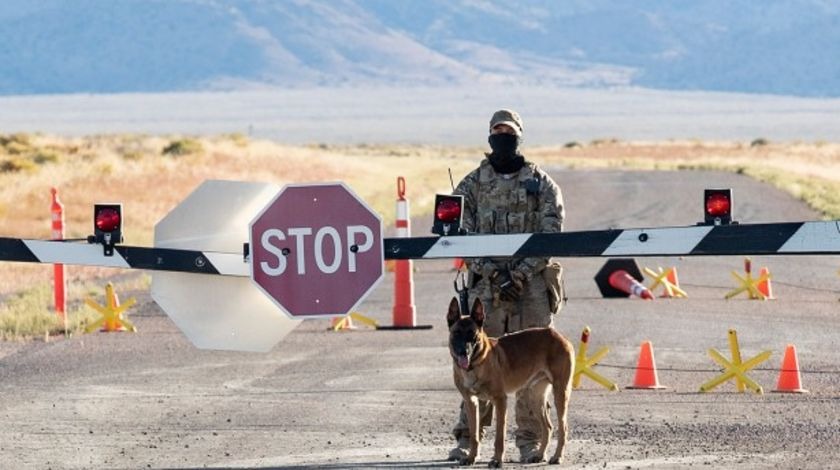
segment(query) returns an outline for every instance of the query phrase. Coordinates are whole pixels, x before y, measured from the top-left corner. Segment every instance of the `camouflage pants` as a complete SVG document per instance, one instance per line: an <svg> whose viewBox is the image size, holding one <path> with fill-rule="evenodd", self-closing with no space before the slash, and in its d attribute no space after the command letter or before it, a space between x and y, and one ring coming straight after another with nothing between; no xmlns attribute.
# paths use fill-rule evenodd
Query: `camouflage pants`
<svg viewBox="0 0 840 470"><path fill-rule="evenodd" d="M481 279L469 292L471 302L476 298L480 298L485 307L486 317L484 327L489 336L494 337L528 328L552 326L552 317L545 281L538 275L526 283L525 290L520 300L513 302L494 300L493 289L488 279ZM545 418L549 412L548 402L544 385L537 383L516 392L515 417L517 428L515 434L517 447L524 451L538 444L542 422L551 421ZM464 403L462 402L458 421L453 429L453 434L460 444L468 443L469 433ZM493 408L489 401L481 401L479 405L480 419L480 438L484 433L483 427L491 425Z"/></svg>

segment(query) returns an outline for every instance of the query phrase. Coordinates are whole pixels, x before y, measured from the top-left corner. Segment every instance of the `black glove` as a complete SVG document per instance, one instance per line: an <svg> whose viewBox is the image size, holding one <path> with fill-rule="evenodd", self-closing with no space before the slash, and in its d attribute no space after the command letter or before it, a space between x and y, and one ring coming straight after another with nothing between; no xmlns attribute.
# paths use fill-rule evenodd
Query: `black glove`
<svg viewBox="0 0 840 470"><path fill-rule="evenodd" d="M493 282L497 287L499 291L499 299L505 301L516 301L520 299L524 290L524 275L515 271L513 272L506 270L498 271L494 274Z"/></svg>

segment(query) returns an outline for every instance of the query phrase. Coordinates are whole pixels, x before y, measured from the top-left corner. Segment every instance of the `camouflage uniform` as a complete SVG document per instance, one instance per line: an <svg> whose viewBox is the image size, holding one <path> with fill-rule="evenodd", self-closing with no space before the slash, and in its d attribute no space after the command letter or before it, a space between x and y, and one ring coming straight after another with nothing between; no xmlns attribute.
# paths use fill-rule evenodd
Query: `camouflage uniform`
<svg viewBox="0 0 840 470"><path fill-rule="evenodd" d="M459 183L454 193L464 196L464 226L468 232L484 234L511 234L561 231L564 214L562 195L559 186L543 171L527 160L516 173L500 174L485 158L478 168L470 173ZM560 309L562 302L562 289L550 292L551 285L561 285L559 265L546 258L478 258L468 260L470 299L481 298L487 313L484 328L493 337L531 327L552 326L552 315ZM549 413L546 397L530 393L534 387L517 392L515 410L517 427L516 442L523 457L532 455L538 444L541 415ZM501 300L493 281L495 273L506 270L524 281L524 289L519 300L513 301ZM469 431L462 403L460 418L453 431L461 446L468 442ZM481 428L490 424L492 417L492 405L488 402L481 402ZM546 277L550 279L556 277L555 282L546 282Z"/></svg>

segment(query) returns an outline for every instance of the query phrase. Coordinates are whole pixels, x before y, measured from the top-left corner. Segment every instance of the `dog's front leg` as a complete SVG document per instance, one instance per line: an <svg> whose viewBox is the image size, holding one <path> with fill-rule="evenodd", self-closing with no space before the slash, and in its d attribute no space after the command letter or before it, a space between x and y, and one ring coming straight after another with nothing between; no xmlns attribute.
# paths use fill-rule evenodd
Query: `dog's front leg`
<svg viewBox="0 0 840 470"><path fill-rule="evenodd" d="M489 463L489 467L494 468L498 468L502 466L504 459L506 424L506 417L507 397L506 395L500 398L495 398L493 402L496 409L496 432L494 444L494 457Z"/></svg>
<svg viewBox="0 0 840 470"><path fill-rule="evenodd" d="M460 461L461 465L473 465L478 456L479 440L479 402L478 397L474 395L471 395L465 398L466 413L470 434L470 447L468 456Z"/></svg>

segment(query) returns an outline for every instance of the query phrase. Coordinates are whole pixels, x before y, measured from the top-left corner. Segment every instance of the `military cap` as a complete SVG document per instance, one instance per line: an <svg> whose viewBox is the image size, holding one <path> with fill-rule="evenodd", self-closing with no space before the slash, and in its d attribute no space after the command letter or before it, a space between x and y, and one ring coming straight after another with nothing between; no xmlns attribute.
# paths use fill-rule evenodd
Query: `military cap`
<svg viewBox="0 0 840 470"><path fill-rule="evenodd" d="M521 136L524 130L522 120L519 114L515 111L507 109L501 109L494 113L490 121L490 125L489 129L492 130L496 126L500 124L504 124L509 126L515 130L517 136Z"/></svg>

